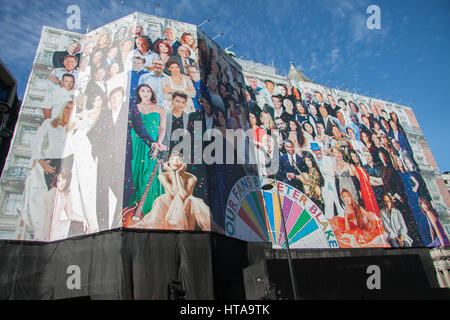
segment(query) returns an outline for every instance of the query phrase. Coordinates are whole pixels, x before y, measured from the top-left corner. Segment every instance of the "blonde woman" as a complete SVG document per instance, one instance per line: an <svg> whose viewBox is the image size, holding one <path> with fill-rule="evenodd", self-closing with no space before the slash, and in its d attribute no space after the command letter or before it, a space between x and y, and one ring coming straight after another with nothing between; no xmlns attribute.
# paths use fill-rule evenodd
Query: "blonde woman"
<svg viewBox="0 0 450 320"><path fill-rule="evenodd" d="M211 213L209 208L202 199L197 198L192 195L198 179L193 175L186 172L187 166L183 161L181 155L177 153L172 153L167 162L163 165L164 171L158 175L158 180L164 188L165 193L161 195L154 201L152 210L140 221L129 227L136 228L158 229L169 230L194 230L197 224L203 231L211 231Z"/></svg>
<svg viewBox="0 0 450 320"><path fill-rule="evenodd" d="M69 145L73 152L73 164L71 174L71 186L70 190L71 206L74 211L87 218L90 227L88 232L98 232L99 230L96 207L97 196L97 180L92 178L97 176L97 164L93 157L93 147L91 141L88 137L90 131L108 108L107 102L103 96L100 95L95 97L91 110L83 110L78 113L74 113L69 124L70 140L71 141ZM91 139L96 140L95 136Z"/></svg>
<svg viewBox="0 0 450 320"><path fill-rule="evenodd" d="M262 128L268 133L266 134L270 134L273 129L275 129L275 126L271 116L267 111L262 111L260 115L261 127Z"/></svg>
<svg viewBox="0 0 450 320"><path fill-rule="evenodd" d="M24 199L24 204L22 209L19 213L24 221L34 232L34 239L44 241L48 240L48 235L46 231L46 221L47 221L44 198L62 167L63 163L67 167L71 167L72 158L70 148L66 148L66 143L70 129L69 124L74 106L73 101L67 101L59 114L54 118L46 119L38 129L31 145L32 161L32 168L29 175L26 180L23 197ZM44 148L44 141L48 141L48 147Z"/></svg>
<svg viewBox="0 0 450 320"><path fill-rule="evenodd" d="M186 46L189 48L191 55L190 53L190 58L196 61L197 61L197 46L195 38L193 37L191 33L186 32L184 33L183 33L180 39L181 44Z"/></svg>
<svg viewBox="0 0 450 320"><path fill-rule="evenodd" d="M363 207L359 205L357 201L347 189L342 189L341 193L341 197L345 205L344 218L340 217L335 217L329 220L341 248L370 247L391 247L387 241L387 234L382 225L381 219L379 218L373 213L366 211Z"/></svg>

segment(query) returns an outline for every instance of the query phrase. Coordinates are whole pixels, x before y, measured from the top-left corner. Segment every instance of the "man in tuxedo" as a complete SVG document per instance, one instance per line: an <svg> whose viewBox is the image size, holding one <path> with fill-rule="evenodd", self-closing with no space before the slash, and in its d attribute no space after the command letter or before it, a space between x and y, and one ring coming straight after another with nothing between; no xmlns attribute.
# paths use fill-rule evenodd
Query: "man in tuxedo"
<svg viewBox="0 0 450 320"><path fill-rule="evenodd" d="M102 50L97 49L93 51L90 61L91 77L92 78L97 70L100 69L105 69L106 71L107 67L105 61L105 54L103 50ZM131 67L128 69L127 70L131 69Z"/></svg>
<svg viewBox="0 0 450 320"><path fill-rule="evenodd" d="M287 140L289 135L289 131L287 129L287 125L285 121L284 121L282 117L276 117L274 122L276 127L279 131L280 133L281 138L282 136L283 141Z"/></svg>
<svg viewBox="0 0 450 320"><path fill-rule="evenodd" d="M76 67L80 66L79 65L81 55L80 50L81 47L79 43L74 41L74 42L70 43L67 50L63 51L58 51L54 52L52 61L54 69L55 68L64 68L64 64L63 64L65 56L70 55L68 56L73 56L77 57L77 63Z"/></svg>
<svg viewBox="0 0 450 320"><path fill-rule="evenodd" d="M118 86L109 93L109 108L101 114L99 120L88 135L91 141L93 157L97 162L97 217L100 230L105 230L119 226L120 210L122 206L123 183L125 163L128 115L128 111L124 99L124 89ZM112 223L110 220L110 203L109 198L110 190L113 194L117 201L116 203Z"/></svg>
<svg viewBox="0 0 450 320"><path fill-rule="evenodd" d="M284 147L286 151L286 154L282 155L279 160L279 170L277 176L279 180L284 182L296 188L301 191L303 191L303 184L299 179L302 171L303 165L303 158L295 153L294 143L287 139L284 143Z"/></svg>

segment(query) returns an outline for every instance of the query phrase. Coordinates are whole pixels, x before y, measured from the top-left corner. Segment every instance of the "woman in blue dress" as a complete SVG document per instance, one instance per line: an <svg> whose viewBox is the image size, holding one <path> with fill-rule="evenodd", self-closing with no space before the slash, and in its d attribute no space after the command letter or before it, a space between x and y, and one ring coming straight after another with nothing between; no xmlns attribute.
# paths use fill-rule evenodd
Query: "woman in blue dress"
<svg viewBox="0 0 450 320"><path fill-rule="evenodd" d="M304 122L309 120L309 114L308 110L303 104L301 101L297 101L295 107L296 105L296 112L295 119L298 123L300 125Z"/></svg>
<svg viewBox="0 0 450 320"><path fill-rule="evenodd" d="M402 159L396 156L396 161L398 173L401 179L407 198L410 207L417 225L420 238L422 242L425 246L431 243L432 239L429 228L427 219L423 213L419 205L419 196L418 192L420 185L419 183L412 173L406 169Z"/></svg>
<svg viewBox="0 0 450 320"><path fill-rule="evenodd" d="M449 246L450 242L447 237L445 232L429 202L423 197L419 197L419 205L422 211L428 222L428 224L431 235L433 241L431 243L425 244L429 247Z"/></svg>

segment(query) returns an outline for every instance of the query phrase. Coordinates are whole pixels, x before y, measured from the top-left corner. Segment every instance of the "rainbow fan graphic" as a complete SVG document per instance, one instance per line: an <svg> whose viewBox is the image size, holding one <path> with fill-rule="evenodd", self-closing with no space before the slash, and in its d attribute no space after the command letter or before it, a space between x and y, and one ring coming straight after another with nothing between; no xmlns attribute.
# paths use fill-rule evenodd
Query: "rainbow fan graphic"
<svg viewBox="0 0 450 320"><path fill-rule="evenodd" d="M231 192L227 203L226 230L227 235L247 241L271 242L274 248L284 248L286 245L281 214L283 213L290 247L295 248L328 248L339 247L336 238L326 218L313 202L302 193L291 186L278 181L266 180L261 183L257 177L247 176L237 182ZM269 183L275 186L271 191L261 190L261 185Z"/></svg>

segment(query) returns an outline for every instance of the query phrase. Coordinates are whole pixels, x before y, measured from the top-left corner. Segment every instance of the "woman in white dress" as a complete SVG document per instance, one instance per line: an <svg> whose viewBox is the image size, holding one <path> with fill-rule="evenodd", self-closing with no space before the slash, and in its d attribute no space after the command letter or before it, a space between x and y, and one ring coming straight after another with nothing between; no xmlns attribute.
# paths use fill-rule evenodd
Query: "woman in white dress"
<svg viewBox="0 0 450 320"><path fill-rule="evenodd" d="M34 233L34 239L44 241L48 240L46 224L48 220L44 201L44 197L51 188L51 184L55 179L60 170L65 159L70 159L71 152L65 146L69 131L69 121L75 104L71 101L66 103L58 116L54 118L46 119L38 129L31 145L32 160L33 162L31 171L25 183L24 195L24 205L20 213L23 220ZM44 141L48 140L48 147L44 150Z"/></svg>
<svg viewBox="0 0 450 320"><path fill-rule="evenodd" d="M76 213L73 209L70 191L70 186L72 174L70 168L63 168L57 176L56 180L51 189L49 190L44 199L46 207L46 221L45 223L46 237L48 241L53 241L68 238L70 227L72 221L78 221L83 223L83 230L86 234L89 230L89 225L86 218Z"/></svg>
<svg viewBox="0 0 450 320"><path fill-rule="evenodd" d="M197 178L191 174L186 172L187 167L178 153L172 153L168 161L164 165L164 171L157 176L163 186L166 193L162 194L154 201L152 209L142 220L130 226L132 228L158 229L169 230L194 230L197 224L203 231L211 231L211 213L209 207L203 200L192 195L197 182Z"/></svg>
<svg viewBox="0 0 450 320"><path fill-rule="evenodd" d="M196 92L191 79L187 76L182 74L180 67L177 62L173 60L169 60L167 64L167 68L171 73L170 77L165 77L161 80L162 84L162 90L165 96L166 106L167 110L170 111L172 104L172 94L177 91L180 91L184 93L188 96L187 104L183 112L190 113L195 111L194 105L192 99L196 96Z"/></svg>
<svg viewBox="0 0 450 320"><path fill-rule="evenodd" d="M91 178L97 176L97 165L92 156L92 145L87 135L101 115L101 111L106 109L107 103L104 99L99 96L94 100L93 109L84 111L73 116L69 128L70 135L69 136L70 143L66 146L72 150L74 159L72 170L71 194L73 209L87 218L90 228L90 232L98 232L99 228L97 219L96 204L97 185L95 179Z"/></svg>

